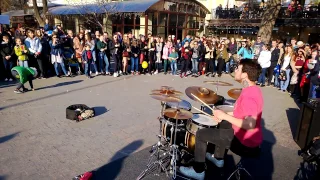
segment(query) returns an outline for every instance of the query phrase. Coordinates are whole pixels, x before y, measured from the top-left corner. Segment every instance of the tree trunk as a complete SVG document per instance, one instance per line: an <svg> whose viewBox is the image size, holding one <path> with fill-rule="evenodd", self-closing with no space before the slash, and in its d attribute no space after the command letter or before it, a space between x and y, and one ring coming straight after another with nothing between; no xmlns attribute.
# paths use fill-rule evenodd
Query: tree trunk
<svg viewBox="0 0 320 180"><path fill-rule="evenodd" d="M47 0L42 0L43 8L43 18L45 19L47 12L48 14L48 9Z"/></svg>
<svg viewBox="0 0 320 180"><path fill-rule="evenodd" d="M44 21L41 17L39 11L39 9L37 5L37 0L32 0L33 3L34 15L36 17L36 21L37 20L39 25L43 27L44 25Z"/></svg>
<svg viewBox="0 0 320 180"><path fill-rule="evenodd" d="M281 6L281 0L271 0L267 2L267 6L263 14L263 15L260 27L258 34L261 38L264 43L269 43L269 42L271 39L273 28L279 13Z"/></svg>

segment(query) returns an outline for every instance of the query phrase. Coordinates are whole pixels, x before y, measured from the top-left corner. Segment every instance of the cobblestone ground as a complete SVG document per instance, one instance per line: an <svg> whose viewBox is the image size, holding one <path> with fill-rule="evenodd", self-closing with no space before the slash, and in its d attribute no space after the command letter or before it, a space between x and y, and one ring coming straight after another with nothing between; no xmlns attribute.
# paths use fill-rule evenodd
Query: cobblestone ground
<svg viewBox="0 0 320 180"><path fill-rule="evenodd" d="M36 91L23 94L13 94L14 86L10 84L0 84L0 179L70 179L74 176L102 166L110 162L146 148L156 142L156 135L158 131L157 117L160 109L160 103L148 97L150 90L158 88L162 85L169 85L182 92L189 86L200 86L215 89L213 85L203 84L204 80L214 79L204 77L183 79L169 75L160 74L155 76L123 76L118 78L99 76L89 80L82 76L71 78L55 78L35 80L34 84ZM279 152L286 155L286 151L294 152L299 149L292 139L292 131L295 131L295 124L299 116L298 106L288 94L280 92L274 88L262 87L265 100L263 116L265 124L265 140L278 146L273 151L275 173L281 174L276 178L282 178L281 173L286 174L290 173L294 174L299 164L299 157L279 156ZM66 119L65 110L68 105L82 103L97 109L97 116L92 119L77 123ZM229 75L223 75L220 79L234 84L234 87L219 87L219 94L227 98L227 90L236 87L240 87ZM121 150L129 144L137 141L142 142L130 149ZM193 102L185 96L183 98L199 108L200 104ZM276 169L281 166L281 170Z"/></svg>

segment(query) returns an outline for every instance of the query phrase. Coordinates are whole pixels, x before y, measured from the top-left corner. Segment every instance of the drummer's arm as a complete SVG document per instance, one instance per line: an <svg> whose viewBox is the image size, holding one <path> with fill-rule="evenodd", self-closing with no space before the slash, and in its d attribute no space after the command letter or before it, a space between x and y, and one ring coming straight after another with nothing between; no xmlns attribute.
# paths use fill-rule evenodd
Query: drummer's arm
<svg viewBox="0 0 320 180"><path fill-rule="evenodd" d="M247 117L243 119L235 118L234 116L227 114L225 114L225 117L223 119L240 128L248 130L253 129L256 127L256 119L257 119L256 117L248 116Z"/></svg>

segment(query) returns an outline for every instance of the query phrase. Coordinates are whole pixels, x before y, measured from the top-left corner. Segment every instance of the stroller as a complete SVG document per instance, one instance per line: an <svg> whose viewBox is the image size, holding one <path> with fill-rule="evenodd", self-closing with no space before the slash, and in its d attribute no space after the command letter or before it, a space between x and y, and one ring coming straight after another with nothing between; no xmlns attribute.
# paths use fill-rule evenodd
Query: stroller
<svg viewBox="0 0 320 180"><path fill-rule="evenodd" d="M66 61L69 68L69 72L71 72L71 74L76 74L81 75L81 73L78 61L74 57L74 53L72 49L73 48L68 47L64 47L63 54L63 56L65 60ZM72 71L73 67L75 70L76 71Z"/></svg>

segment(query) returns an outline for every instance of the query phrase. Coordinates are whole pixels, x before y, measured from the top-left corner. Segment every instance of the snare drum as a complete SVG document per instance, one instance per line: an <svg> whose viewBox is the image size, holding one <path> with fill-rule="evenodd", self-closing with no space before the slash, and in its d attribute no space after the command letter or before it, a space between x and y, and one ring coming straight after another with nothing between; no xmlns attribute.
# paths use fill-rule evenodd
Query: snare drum
<svg viewBox="0 0 320 180"><path fill-rule="evenodd" d="M217 127L218 123L214 121L211 117L204 115L205 114L194 113L192 119L189 119L187 122L187 124L186 129L191 133L195 135L196 135L196 133L199 129L208 128L213 128Z"/></svg>

